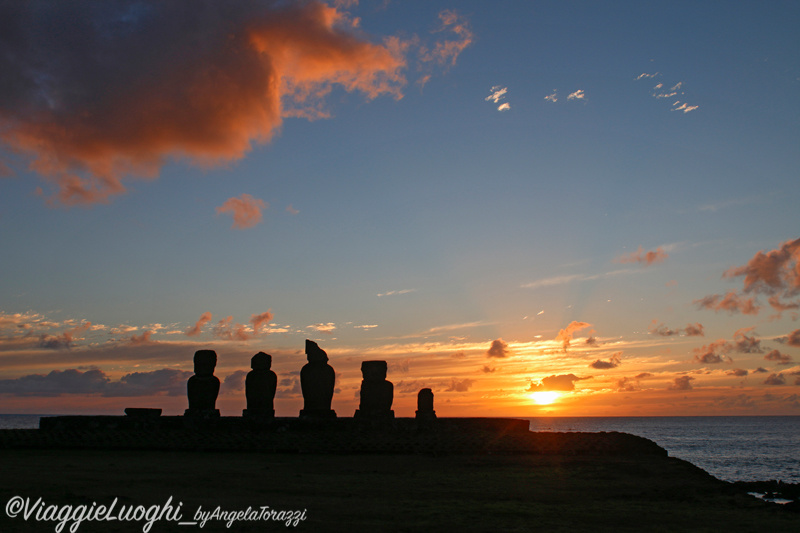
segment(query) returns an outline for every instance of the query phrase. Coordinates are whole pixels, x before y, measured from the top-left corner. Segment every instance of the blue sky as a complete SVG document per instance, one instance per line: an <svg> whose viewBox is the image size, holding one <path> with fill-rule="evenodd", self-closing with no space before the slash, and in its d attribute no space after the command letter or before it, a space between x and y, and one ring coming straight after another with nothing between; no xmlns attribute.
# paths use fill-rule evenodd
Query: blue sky
<svg viewBox="0 0 800 533"><path fill-rule="evenodd" d="M3 282L0 286L5 346L0 354L0 393L11 410L36 412L54 392L22 387L20 378L57 371L98 369L112 382L132 372L190 371L193 350L211 346L219 352L219 378L249 369L249 356L260 350L272 353L279 376L285 376L285 414L291 414L299 401L290 376L302 366L303 339L317 339L340 374L340 414L349 415L359 384L358 361L367 357L391 361L389 380L408 385L396 394L396 409L413 411L414 390L429 385L459 414L797 414L798 347L789 340L798 327L796 308L777 316L766 302L771 293L745 290L742 277L723 279L723 273L798 238L800 41L796 3L718 2L362 2L339 8L341 31L362 42L389 49L388 36L400 43L393 87L373 95L334 83L313 110L316 120L287 115L294 95L283 92L283 116L270 131L272 138L213 167L162 145L156 177L119 176L127 191L75 206L56 197L66 178L27 166L47 152L18 140L46 107L7 88L0 103L1 160L0 201ZM757 315L700 308L699 299L731 291L761 300ZM64 405L78 409L96 397L95 409L119 410L94 383L68 393L58 388L57 374L50 378ZM559 404L542 407L528 398L544 377L575 375ZM238 229L223 204L244 194L262 203L260 222ZM120 402L146 401L178 411L184 407L176 385ZM68 60L55 58L48 73L75 118L82 101L57 84L76 81L55 68ZM79 88L113 106L123 106L114 87L88 81ZM730 343L719 364L698 361L701 349L718 340ZM785 304L798 302L792 287L796 254L781 269ZM235 376L219 401L232 414L243 406ZM734 333L742 329L761 342L757 351L736 352ZM657 323L673 330L702 323L704 336L657 334ZM47 348L45 340L89 322L70 342ZM569 352L556 337L573 322L589 324L577 330ZM90 161L75 147L78 176L91 177ZM249 340L223 339L234 323L248 328ZM640 251L661 252L658 262L623 261ZM197 337L184 335L205 312L213 315ZM44 24L32 16L19 26L37 37ZM270 311L270 324L253 332L251 317ZM457 46L451 55L432 59L437 43ZM509 346L501 358L486 354L496 339ZM599 373L591 361L610 361L618 353L620 363ZM143 63L133 80L157 75ZM108 14L78 13L107 22ZM634 389L625 384L645 373Z"/></svg>

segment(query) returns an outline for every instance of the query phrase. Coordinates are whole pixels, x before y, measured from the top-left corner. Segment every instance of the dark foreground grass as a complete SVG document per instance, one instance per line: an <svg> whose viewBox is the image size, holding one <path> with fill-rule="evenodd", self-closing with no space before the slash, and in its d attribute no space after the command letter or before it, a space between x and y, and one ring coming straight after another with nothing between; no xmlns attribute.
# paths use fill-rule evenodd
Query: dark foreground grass
<svg viewBox="0 0 800 533"><path fill-rule="evenodd" d="M682 460L653 456L628 457L578 457L519 455L327 455L203 452L59 450L0 450L0 532L55 531L56 523L7 518L5 506L15 496L41 498L49 505L108 505L117 497L119 506L163 505L171 495L184 520L192 520L198 509L236 511L267 506L276 510L306 510L306 519L293 528L281 522L236 522L228 529L223 521L209 520L203 528L164 521L153 524L151 532L234 531L279 531L290 529L305 531L547 531L752 531L787 532L800 531L800 515L731 491L731 487ZM83 522L77 531L121 532L143 531L144 522Z"/></svg>

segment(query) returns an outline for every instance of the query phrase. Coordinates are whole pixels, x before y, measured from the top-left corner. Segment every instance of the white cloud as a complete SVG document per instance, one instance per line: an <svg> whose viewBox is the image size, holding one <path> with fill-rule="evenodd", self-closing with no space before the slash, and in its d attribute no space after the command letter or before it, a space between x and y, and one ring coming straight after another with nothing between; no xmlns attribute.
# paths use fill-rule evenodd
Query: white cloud
<svg viewBox="0 0 800 533"><path fill-rule="evenodd" d="M316 324L307 326L308 329L312 329L319 332L324 333L330 333L336 329L335 323L320 323Z"/></svg>
<svg viewBox="0 0 800 533"><path fill-rule="evenodd" d="M637 273L641 271L630 269L620 269L604 273L591 275L580 274L556 276L539 280L521 285L522 288L535 289L564 284L576 281L590 281L614 276L624 274Z"/></svg>
<svg viewBox="0 0 800 533"><path fill-rule="evenodd" d="M683 113L686 113L690 112L699 108L699 106L689 106L688 104L684 103L678 107L673 107L676 105L681 102L676 102L673 106L672 112L673 111L683 111Z"/></svg>
<svg viewBox="0 0 800 533"><path fill-rule="evenodd" d="M558 99L556 90L553 90L555 91L551 94L544 97L545 100L548 101L555 103Z"/></svg>
<svg viewBox="0 0 800 533"><path fill-rule="evenodd" d="M510 104L506 102L506 103L501 104L497 109L502 112L503 111L507 111L511 109L511 108Z"/></svg>
<svg viewBox="0 0 800 533"><path fill-rule="evenodd" d="M568 100L578 99L580 100L584 100L585 98L585 94L584 90L580 89L568 95Z"/></svg>
<svg viewBox="0 0 800 533"><path fill-rule="evenodd" d="M416 289L402 289L404 290L387 291L389 292L379 293L377 295L378 297L391 296L396 295L400 295L415 292L418 290Z"/></svg>
<svg viewBox="0 0 800 533"><path fill-rule="evenodd" d="M508 91L508 87L502 87L498 85L491 88L492 93L489 96L485 98L485 101L491 101L497 103L504 98Z"/></svg>
<svg viewBox="0 0 800 533"><path fill-rule="evenodd" d="M646 78L653 78L659 75L661 73L657 72L652 74L644 73L641 74L635 78L635 81Z"/></svg>

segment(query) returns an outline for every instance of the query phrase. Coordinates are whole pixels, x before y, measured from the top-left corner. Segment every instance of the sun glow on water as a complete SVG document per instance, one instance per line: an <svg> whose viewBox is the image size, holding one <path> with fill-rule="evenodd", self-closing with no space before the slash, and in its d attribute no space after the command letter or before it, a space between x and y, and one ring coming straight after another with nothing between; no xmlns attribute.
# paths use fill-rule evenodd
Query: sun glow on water
<svg viewBox="0 0 800 533"><path fill-rule="evenodd" d="M537 391L531 393L531 398L536 404L541 405L549 405L557 401L561 394L556 391Z"/></svg>

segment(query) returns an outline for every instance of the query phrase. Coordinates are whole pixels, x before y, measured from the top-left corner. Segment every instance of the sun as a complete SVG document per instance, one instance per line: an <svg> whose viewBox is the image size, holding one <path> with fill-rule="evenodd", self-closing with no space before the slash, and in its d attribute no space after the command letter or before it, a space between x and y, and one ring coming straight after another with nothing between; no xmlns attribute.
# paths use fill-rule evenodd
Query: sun
<svg viewBox="0 0 800 533"><path fill-rule="evenodd" d="M557 401L561 394L556 391L537 391L531 393L531 397L534 402L539 405L549 405Z"/></svg>

